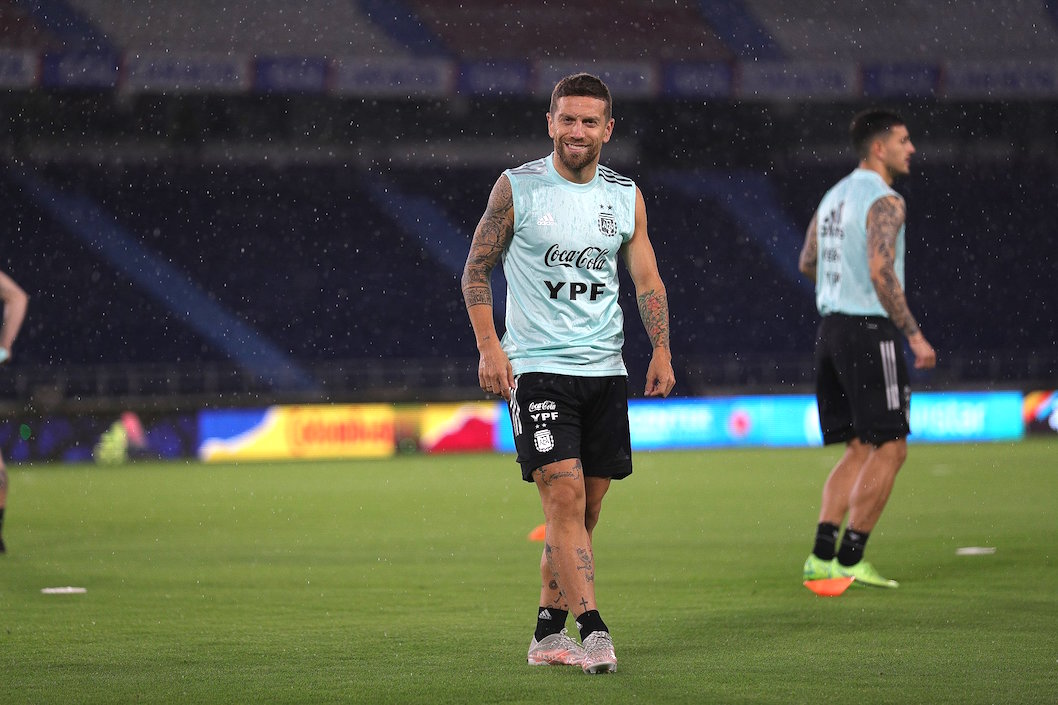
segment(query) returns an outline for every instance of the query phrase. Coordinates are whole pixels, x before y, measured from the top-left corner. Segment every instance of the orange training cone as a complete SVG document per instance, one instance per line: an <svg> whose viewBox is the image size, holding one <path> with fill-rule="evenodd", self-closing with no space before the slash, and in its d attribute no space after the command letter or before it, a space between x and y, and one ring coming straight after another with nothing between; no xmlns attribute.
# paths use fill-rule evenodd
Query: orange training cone
<svg viewBox="0 0 1058 705"><path fill-rule="evenodd" d="M543 542L546 536L546 524L540 524L531 531L528 535L527 540Z"/></svg>
<svg viewBox="0 0 1058 705"><path fill-rule="evenodd" d="M839 577L835 578L830 578L804 581L803 585L817 595L826 597L841 596L849 586L854 581L854 577Z"/></svg>

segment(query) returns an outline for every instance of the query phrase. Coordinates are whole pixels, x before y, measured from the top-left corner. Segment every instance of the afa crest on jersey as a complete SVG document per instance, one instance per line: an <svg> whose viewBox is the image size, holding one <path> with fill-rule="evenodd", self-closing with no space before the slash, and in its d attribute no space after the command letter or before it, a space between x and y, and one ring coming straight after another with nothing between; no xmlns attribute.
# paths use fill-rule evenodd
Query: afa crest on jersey
<svg viewBox="0 0 1058 705"><path fill-rule="evenodd" d="M615 217L611 211L602 210L599 214L598 222L599 226L599 230L601 234L608 237L612 237L617 235L617 222Z"/></svg>

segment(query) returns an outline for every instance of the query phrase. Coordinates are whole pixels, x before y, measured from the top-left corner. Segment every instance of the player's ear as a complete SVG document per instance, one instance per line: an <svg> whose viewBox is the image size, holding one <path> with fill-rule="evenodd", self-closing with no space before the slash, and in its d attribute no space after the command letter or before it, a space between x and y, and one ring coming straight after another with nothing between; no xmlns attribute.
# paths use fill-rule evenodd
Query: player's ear
<svg viewBox="0 0 1058 705"><path fill-rule="evenodd" d="M880 158L884 156L886 143L889 133L887 132L881 134L871 141L870 151L871 155Z"/></svg>

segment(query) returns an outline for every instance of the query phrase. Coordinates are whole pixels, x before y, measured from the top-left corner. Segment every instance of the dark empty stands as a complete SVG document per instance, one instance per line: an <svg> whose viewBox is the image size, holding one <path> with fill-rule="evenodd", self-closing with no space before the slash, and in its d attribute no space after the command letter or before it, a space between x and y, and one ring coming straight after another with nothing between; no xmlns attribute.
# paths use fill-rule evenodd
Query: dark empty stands
<svg viewBox="0 0 1058 705"><path fill-rule="evenodd" d="M615 7L613 3L600 0L577 3L575 11L567 3L551 0L533 3L498 3L487 0L416 0L409 3L419 17L445 44L454 54L466 59L629 59L648 55L654 59L729 60L733 56L693 4L671 0L632 0Z"/></svg>
<svg viewBox="0 0 1058 705"><path fill-rule="evenodd" d="M46 175L61 188L87 192L126 229L165 260L175 265L219 302L298 360L446 356L466 339L457 274L434 263L413 236L399 230L366 198L361 181L370 176L345 166L274 169L267 167L213 167L164 164L121 168L66 165L49 169Z"/></svg>

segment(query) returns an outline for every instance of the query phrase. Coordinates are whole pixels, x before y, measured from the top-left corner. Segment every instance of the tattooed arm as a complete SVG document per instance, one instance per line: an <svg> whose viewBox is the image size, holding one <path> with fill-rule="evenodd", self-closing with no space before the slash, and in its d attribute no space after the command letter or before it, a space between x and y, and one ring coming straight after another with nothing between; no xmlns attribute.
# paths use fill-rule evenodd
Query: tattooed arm
<svg viewBox="0 0 1058 705"><path fill-rule="evenodd" d="M809 278L815 282L817 275L818 244L817 223L817 217L814 213L811 221L807 229L804 243L799 258L799 270Z"/></svg>
<svg viewBox="0 0 1058 705"><path fill-rule="evenodd" d="M900 229L904 223L905 209L903 200L895 196L889 196L874 202L867 215L867 240L868 256L871 279L880 302L893 322L908 338L919 332L918 325L908 308L904 292L897 277L894 266L896 241Z"/></svg>
<svg viewBox="0 0 1058 705"><path fill-rule="evenodd" d="M474 233L468 257L462 275L461 288L479 351L479 384L484 391L497 394L508 400L514 384L514 376L509 360L501 347L493 318L493 300L490 277L492 271L513 238L514 210L511 183L506 175L501 175L493 187L484 213Z"/></svg>
<svg viewBox="0 0 1058 705"><path fill-rule="evenodd" d="M622 248L623 259L635 286L640 314L653 348L653 355L648 369L645 392L646 396L667 396L676 382L672 368L669 335L669 315L666 291L658 270L655 254L647 233L645 200L637 187L636 194L635 227L633 236Z"/></svg>
<svg viewBox="0 0 1058 705"><path fill-rule="evenodd" d="M896 196L889 196L876 201L867 214L867 241L869 266L872 282L881 304L894 324L907 338L915 357L915 368L932 368L936 361L935 351L922 334L908 307L904 291L896 275L894 265L897 236L905 220L905 205L903 200Z"/></svg>

